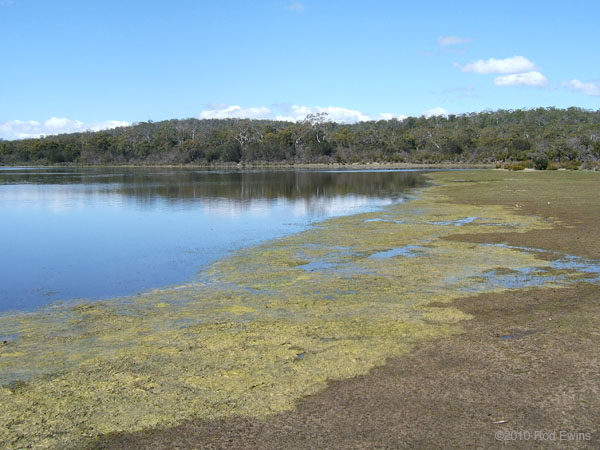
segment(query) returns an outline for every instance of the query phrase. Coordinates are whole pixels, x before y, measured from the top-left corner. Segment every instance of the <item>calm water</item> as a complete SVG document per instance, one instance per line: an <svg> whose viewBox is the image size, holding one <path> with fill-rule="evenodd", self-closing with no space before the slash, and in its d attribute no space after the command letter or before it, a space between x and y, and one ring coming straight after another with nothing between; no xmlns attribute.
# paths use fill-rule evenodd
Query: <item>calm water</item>
<svg viewBox="0 0 600 450"><path fill-rule="evenodd" d="M58 299L95 298L133 294L140 291L192 280L202 267L236 249L302 230L313 222L336 216L372 210L404 199L409 191L423 182L420 173L396 171L209 171L165 169L34 169L4 168L0 171L0 310L31 309Z"/></svg>

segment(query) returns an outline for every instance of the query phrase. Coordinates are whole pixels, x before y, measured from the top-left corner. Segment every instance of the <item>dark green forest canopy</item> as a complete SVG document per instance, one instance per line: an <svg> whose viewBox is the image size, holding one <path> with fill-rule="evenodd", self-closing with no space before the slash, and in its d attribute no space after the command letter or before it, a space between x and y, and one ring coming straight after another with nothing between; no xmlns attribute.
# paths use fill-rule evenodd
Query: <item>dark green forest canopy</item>
<svg viewBox="0 0 600 450"><path fill-rule="evenodd" d="M544 108L525 110L501 110L448 116L420 117L342 124L328 121L326 114L309 115L305 120L296 123L279 121L239 119L190 119L155 122L150 121L104 131L76 133L12 141L0 141L0 165L29 164L208 164L231 163L345 163L378 162L413 163L502 163L515 166L534 166L538 168L597 166L600 159L600 111L591 111L573 107L568 109Z"/></svg>

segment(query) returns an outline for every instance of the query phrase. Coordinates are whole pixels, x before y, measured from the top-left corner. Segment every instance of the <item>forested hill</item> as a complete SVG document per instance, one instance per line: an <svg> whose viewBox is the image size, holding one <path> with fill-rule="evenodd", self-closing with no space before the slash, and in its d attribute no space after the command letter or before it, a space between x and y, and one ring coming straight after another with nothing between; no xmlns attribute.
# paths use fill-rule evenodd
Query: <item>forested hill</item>
<svg viewBox="0 0 600 450"><path fill-rule="evenodd" d="M229 163L325 163L386 162L429 163L498 163L555 167L559 165L575 168L582 164L596 168L600 159L600 110L541 108L529 110L503 110L457 115L429 117L411 117L401 120L362 122L354 124L339 124L328 121L325 114L310 115L304 121L295 123L263 120L229 119L150 121L104 131L67 134L40 138L0 142L0 165L73 163L78 164L206 164Z"/></svg>

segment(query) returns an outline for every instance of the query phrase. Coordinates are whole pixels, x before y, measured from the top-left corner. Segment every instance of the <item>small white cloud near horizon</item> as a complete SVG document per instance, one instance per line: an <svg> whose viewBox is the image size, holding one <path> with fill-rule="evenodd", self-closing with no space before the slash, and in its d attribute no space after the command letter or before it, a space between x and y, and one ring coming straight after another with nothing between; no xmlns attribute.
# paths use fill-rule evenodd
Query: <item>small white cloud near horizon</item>
<svg viewBox="0 0 600 450"><path fill-rule="evenodd" d="M430 109L423 112L422 115L428 118L430 117L439 116L447 116L451 113L450 112L444 108L440 107L435 107Z"/></svg>
<svg viewBox="0 0 600 450"><path fill-rule="evenodd" d="M300 13L304 12L306 10L306 6L303 4L299 2L295 2L288 4L285 8L286 10L295 12Z"/></svg>
<svg viewBox="0 0 600 450"><path fill-rule="evenodd" d="M444 37L439 37L438 40L439 45L444 46L449 46L466 44L472 42L472 39L457 37L459 36L442 36Z"/></svg>
<svg viewBox="0 0 600 450"><path fill-rule="evenodd" d="M600 83L585 82L581 82L581 81L577 79L572 80L567 82L563 82L562 86L574 91L577 91L590 96L600 96Z"/></svg>
<svg viewBox="0 0 600 450"><path fill-rule="evenodd" d="M400 121L406 119L408 116L400 114L384 113L380 113L379 115L379 119L374 119L377 120L390 120L395 119Z"/></svg>
<svg viewBox="0 0 600 450"><path fill-rule="evenodd" d="M215 105L216 109L203 110L200 114L199 119L221 119L232 118L255 119L265 119L271 117L271 112L269 108L263 106L257 107L243 108L237 105L233 105L229 106L225 105Z"/></svg>
<svg viewBox="0 0 600 450"><path fill-rule="evenodd" d="M326 113L328 121L340 123L354 123L364 121L388 120L395 119L402 120L408 116L400 114L395 114L387 112L374 115L364 113L360 111L347 108L331 106L326 107L314 106L292 105L281 104L272 106L276 111L264 106L246 108L236 105L225 105L219 104L202 111L199 116L200 119L222 119L226 118L259 119L295 122L304 120L308 114Z"/></svg>
<svg viewBox="0 0 600 450"><path fill-rule="evenodd" d="M522 85L527 86L542 87L548 85L548 79L541 73L537 71L529 71L529 72L513 74L503 76L495 77L494 80L494 84L497 86L515 86Z"/></svg>
<svg viewBox="0 0 600 450"><path fill-rule="evenodd" d="M513 57L501 59L491 58L487 60L478 60L467 64L463 66L457 63L453 64L457 67L460 67L463 72L474 72L478 74L492 74L496 73L501 74L511 74L528 72L533 71L536 67L534 63L528 59L522 56L513 56Z"/></svg>
<svg viewBox="0 0 600 450"><path fill-rule="evenodd" d="M130 125L130 123L124 121L110 120L102 122L88 123L73 119L53 117L42 122L30 120L31 121L12 120L0 122L0 138L9 140L18 139L37 138L41 136L45 136L86 131L97 131Z"/></svg>
<svg viewBox="0 0 600 450"><path fill-rule="evenodd" d="M389 113L383 113L376 115L372 115L366 114L360 111L341 107L333 107L335 106L323 107L315 106L315 107L292 105L283 114L277 115L273 118L276 120L296 122L303 120L308 114L327 113L327 120L339 123L353 123L365 121L382 120L390 120L394 118L401 120L407 116L396 115Z"/></svg>

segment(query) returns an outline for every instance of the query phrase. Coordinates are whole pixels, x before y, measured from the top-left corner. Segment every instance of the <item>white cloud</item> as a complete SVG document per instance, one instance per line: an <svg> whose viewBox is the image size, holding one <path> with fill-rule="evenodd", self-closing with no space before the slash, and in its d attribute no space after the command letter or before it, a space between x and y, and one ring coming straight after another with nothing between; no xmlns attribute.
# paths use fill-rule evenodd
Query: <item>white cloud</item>
<svg viewBox="0 0 600 450"><path fill-rule="evenodd" d="M589 82L582 82L578 79L574 79L568 82L563 82L561 85L575 91L578 91L586 95L595 96L600 96L600 83L597 84Z"/></svg>
<svg viewBox="0 0 600 450"><path fill-rule="evenodd" d="M271 112L269 108L263 106L257 107L243 108L237 105L228 106L226 105L214 105L214 109L208 109L201 112L199 117L202 119L215 119L236 118L259 119L267 119L271 117Z"/></svg>
<svg viewBox="0 0 600 450"><path fill-rule="evenodd" d="M466 72L474 72L480 74L491 74L495 73L504 74L510 74L527 72L535 70L535 64L523 56L513 56L513 57L502 59L491 58L487 60L480 60L469 63L463 66L459 64L454 64Z"/></svg>
<svg viewBox="0 0 600 450"><path fill-rule="evenodd" d="M514 74L504 76L494 77L494 84L498 86L515 86L520 85L540 87L544 86L548 84L548 79L541 73L537 71L529 71L529 72Z"/></svg>
<svg viewBox="0 0 600 450"><path fill-rule="evenodd" d="M64 118L53 117L42 122L36 121L27 121L13 120L0 122L0 138L9 140L14 139L36 138L45 135L51 135L87 131L96 131L130 125L128 122L112 120L102 122L90 123Z"/></svg>
<svg viewBox="0 0 600 450"><path fill-rule="evenodd" d="M401 121L402 120L406 119L408 116L400 114L384 113L380 113L378 118L372 120L389 120L396 119Z"/></svg>
<svg viewBox="0 0 600 450"><path fill-rule="evenodd" d="M334 122L343 123L351 123L363 121L378 120L370 116L359 111L341 107L335 107L331 106L327 107L315 107L292 105L284 114L276 116L274 120L282 120L295 122L304 119L309 114L324 113L328 114L327 119Z"/></svg>
<svg viewBox="0 0 600 450"><path fill-rule="evenodd" d="M441 107L436 107L425 111L421 114L425 116L425 117L442 116L447 116L451 113L445 109Z"/></svg>
<svg viewBox="0 0 600 450"><path fill-rule="evenodd" d="M202 111L199 116L200 119L216 119L239 118L277 120L294 122L304 120L308 114L327 113L327 120L340 123L352 123L365 121L389 120L393 119L404 120L407 116L393 113L367 114L360 111L341 107L327 107L291 105L280 104L271 106L276 112L270 108L263 106L244 108L237 105L228 106L221 104ZM0 123L0 138L8 140L17 139L36 138L43 136L86 131L95 131L131 125L127 122L112 120L101 122L90 123L64 118L53 117L44 121L31 121L11 120ZM444 109L438 114L445 114Z"/></svg>
<svg viewBox="0 0 600 450"><path fill-rule="evenodd" d="M300 13L305 11L306 7L304 4L298 2L294 2L286 6L286 10L292 11Z"/></svg>
<svg viewBox="0 0 600 450"><path fill-rule="evenodd" d="M295 122L302 121L308 114L327 113L327 120L340 123L353 123L362 121L383 120L390 120L394 118L401 120L407 117L401 114L383 113L372 115L356 110L340 107L330 106L326 107L314 106L292 105L280 104L274 105L270 108L264 106L245 108L235 105L230 106L224 105L215 105L210 109L203 110L199 116L202 119L242 118L257 119L263 119Z"/></svg>
<svg viewBox="0 0 600 450"><path fill-rule="evenodd" d="M327 120L339 123L352 123L364 121L389 120L394 118L401 120L407 117L401 114L383 113L373 115L367 114L360 111L341 107L335 107L331 106L327 107L315 107L292 105L281 115L276 115L275 120L283 120L296 122L304 119L308 114L327 113Z"/></svg>
<svg viewBox="0 0 600 450"><path fill-rule="evenodd" d="M446 36L438 38L438 43L443 46L448 46L466 44L471 42L473 40L454 36Z"/></svg>

